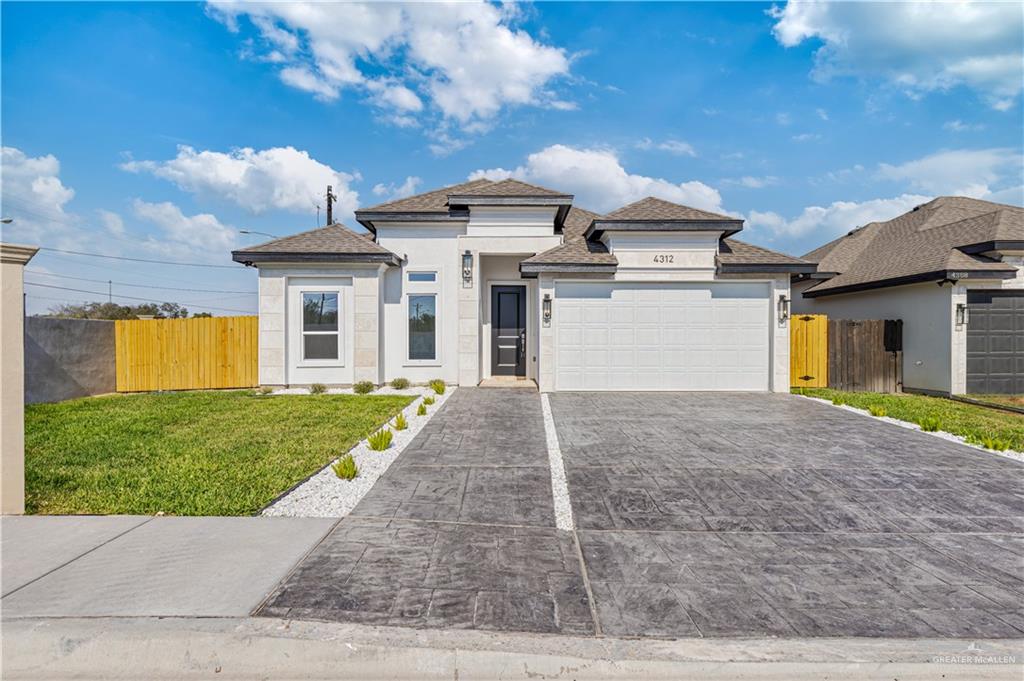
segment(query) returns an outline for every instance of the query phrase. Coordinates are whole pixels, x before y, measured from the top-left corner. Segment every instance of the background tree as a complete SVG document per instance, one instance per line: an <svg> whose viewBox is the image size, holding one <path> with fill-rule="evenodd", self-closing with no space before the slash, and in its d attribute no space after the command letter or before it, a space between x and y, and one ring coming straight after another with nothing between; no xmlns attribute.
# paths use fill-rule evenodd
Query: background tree
<svg viewBox="0 0 1024 681"><path fill-rule="evenodd" d="M118 320L137 319L141 316L149 316L157 318L188 318L188 309L176 303L145 303L134 305L125 305L109 302L90 302L88 303L63 304L52 307L45 316L84 319ZM194 316L211 317L211 313L200 313Z"/></svg>

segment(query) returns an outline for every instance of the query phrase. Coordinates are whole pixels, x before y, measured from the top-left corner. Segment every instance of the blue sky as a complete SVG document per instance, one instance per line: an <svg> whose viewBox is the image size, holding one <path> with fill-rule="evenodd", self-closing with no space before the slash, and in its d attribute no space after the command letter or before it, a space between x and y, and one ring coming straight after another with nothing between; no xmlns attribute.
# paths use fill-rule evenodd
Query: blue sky
<svg viewBox="0 0 1024 681"><path fill-rule="evenodd" d="M603 212L648 194L746 218L742 239L799 255L869 220L888 219L938 194L962 194L1017 204L1023 203L1021 93L1024 11L1019 3L915 6L901 4L573 3L518 5L290 5L111 3L2 3L2 214L15 220L3 230L3 239L83 252L229 267L188 267L86 257L44 250L29 267L29 312L43 311L58 301L102 298L68 288L105 292L110 279L116 295L179 301L220 314L255 311L255 272L231 267L229 249L261 241L240 228L282 235L317 226L315 203L329 181L340 196L339 216L350 225L353 208L479 176L515 177L574 193L580 206Z"/></svg>

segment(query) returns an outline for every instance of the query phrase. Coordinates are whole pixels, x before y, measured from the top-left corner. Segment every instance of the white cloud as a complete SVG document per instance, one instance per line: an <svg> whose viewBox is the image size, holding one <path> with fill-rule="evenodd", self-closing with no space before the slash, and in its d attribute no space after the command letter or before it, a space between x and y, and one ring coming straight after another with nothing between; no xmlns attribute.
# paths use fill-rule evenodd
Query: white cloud
<svg viewBox="0 0 1024 681"><path fill-rule="evenodd" d="M746 227L752 230L766 230L777 237L799 237L814 235L809 241L820 245L856 227L875 221L889 220L931 199L933 197L910 194L904 194L893 198L871 200L862 202L836 201L827 206L808 206L794 218L786 218L774 212L751 211L747 216Z"/></svg>
<svg viewBox="0 0 1024 681"><path fill-rule="evenodd" d="M659 143L645 137L636 143L636 148L643 150L658 150L667 152L674 155L696 157L697 154L693 146L688 143L682 141L669 139Z"/></svg>
<svg viewBox="0 0 1024 681"><path fill-rule="evenodd" d="M5 218L9 217L15 220L10 224L2 226L4 240L51 245L59 238L65 246L68 240L80 236L74 226L77 216L67 212L66 206L75 196L74 190L64 185L60 177L60 162L54 155L30 157L18 148L3 146L0 150L0 190Z"/></svg>
<svg viewBox="0 0 1024 681"><path fill-rule="evenodd" d="M788 48L809 40L820 40L823 44L816 52L812 77L823 81L835 76L847 75L882 79L913 96L963 85L980 93L990 106L1002 110L1011 107L1020 95L1024 78L1024 51L1021 38L1021 9L1019 3L924 2L863 3L859 2L788 2L784 8L774 7L768 12L777 22L772 29L778 42Z"/></svg>
<svg viewBox="0 0 1024 681"><path fill-rule="evenodd" d="M815 111L817 116L824 121L828 121L829 117L828 113L825 109L821 108L817 108Z"/></svg>
<svg viewBox="0 0 1024 681"><path fill-rule="evenodd" d="M1022 180L1022 166L1024 159L1019 151L1007 147L977 150L957 150L943 151L897 165L879 164L877 174L880 179L906 182L911 188L935 194L963 195L978 198L984 198L1008 185L1019 185Z"/></svg>
<svg viewBox="0 0 1024 681"><path fill-rule="evenodd" d="M803 133L794 135L790 138L794 141L798 142L802 142L813 141L821 139L821 135L814 133Z"/></svg>
<svg viewBox="0 0 1024 681"><path fill-rule="evenodd" d="M100 220L104 227L111 235L119 237L125 235L125 228L123 220L120 215L111 211L101 209L97 211Z"/></svg>
<svg viewBox="0 0 1024 681"><path fill-rule="evenodd" d="M778 178L774 176L765 176L761 177L749 176L744 176L739 178L732 178L723 180L724 183L757 189L778 184Z"/></svg>
<svg viewBox="0 0 1024 681"><path fill-rule="evenodd" d="M955 132L963 132L980 131L986 127L982 124L976 124L966 123L958 119L948 121L943 124L944 129Z"/></svg>
<svg viewBox="0 0 1024 681"><path fill-rule="evenodd" d="M415 176L408 176L402 184L397 186L393 183L386 184L380 183L376 184L371 190L376 196L390 200L400 199L415 194L418 188L422 183L422 179Z"/></svg>
<svg viewBox="0 0 1024 681"><path fill-rule="evenodd" d="M775 119L777 123L782 126L789 126L792 122L792 118L790 114L786 112L780 112L775 115Z"/></svg>
<svg viewBox="0 0 1024 681"><path fill-rule="evenodd" d="M485 2L431 3L252 3L233 1L210 3L208 12L233 31L239 31L239 17L249 17L269 51L282 66L279 77L287 84L326 100L336 99L347 87L367 92L375 106L400 113L421 112L426 98L443 117L465 125L494 117L504 106L531 105L565 109L575 106L555 96L549 89L553 80L569 74L570 59L562 48L547 46L516 25L523 13Z"/></svg>
<svg viewBox="0 0 1024 681"><path fill-rule="evenodd" d="M204 213L191 216L184 215L180 208L171 202L151 203L136 198L131 205L135 215L158 226L166 236L166 240L157 240L151 237L147 243L150 249L193 254L226 253L235 246L237 239L237 230L221 223L214 215Z"/></svg>
<svg viewBox="0 0 1024 681"><path fill-rule="evenodd" d="M255 214L271 209L279 209L306 214L323 201L327 185L331 185L337 198L338 214L351 213L358 205L358 193L349 186L356 176L335 169L314 159L306 152L290 147L275 147L257 151L251 148L235 149L228 153L208 150L198 151L188 146L179 146L177 156L167 161L127 161L120 168L130 172L147 172L172 182L182 189L193 193L218 197L232 202Z"/></svg>
<svg viewBox="0 0 1024 681"><path fill-rule="evenodd" d="M607 212L650 195L689 206L723 213L720 194L717 190L699 181L679 182L630 173L624 168L614 151L605 149L580 149L558 144L529 155L525 164L512 169L497 168L477 170L470 175L470 179L486 178L493 179L514 178L572 193L576 198L575 204L596 211Z"/></svg>

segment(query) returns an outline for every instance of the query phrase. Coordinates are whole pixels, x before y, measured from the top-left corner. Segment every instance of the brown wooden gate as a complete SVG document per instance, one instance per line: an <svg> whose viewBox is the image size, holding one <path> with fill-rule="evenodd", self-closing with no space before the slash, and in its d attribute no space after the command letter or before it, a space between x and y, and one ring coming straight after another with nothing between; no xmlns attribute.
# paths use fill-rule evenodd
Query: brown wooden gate
<svg viewBox="0 0 1024 681"><path fill-rule="evenodd" d="M893 339L898 337L898 322L889 321L890 327L889 348L886 342L886 320L853 320L829 319L828 326L828 387L839 390L888 393L902 391L902 357L901 344Z"/></svg>

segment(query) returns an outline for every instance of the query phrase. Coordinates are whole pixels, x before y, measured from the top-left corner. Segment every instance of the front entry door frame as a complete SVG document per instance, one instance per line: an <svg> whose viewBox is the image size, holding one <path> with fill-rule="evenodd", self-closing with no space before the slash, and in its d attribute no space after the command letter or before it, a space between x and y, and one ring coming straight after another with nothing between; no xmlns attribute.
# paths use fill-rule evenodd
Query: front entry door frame
<svg viewBox="0 0 1024 681"><path fill-rule="evenodd" d="M528 376L531 358L529 312L529 286L524 282L509 283L497 282L489 282L488 292L490 337L488 341L489 349L489 372L491 376L516 376L524 378ZM498 297L502 294L518 294L517 310L518 322L514 329L503 329L498 326ZM516 353L516 363L513 365L507 361L503 364L498 364L503 354L508 359L508 349L514 345ZM499 344L507 349L505 353L499 352Z"/></svg>

